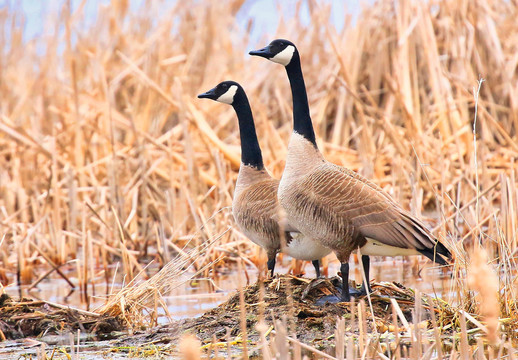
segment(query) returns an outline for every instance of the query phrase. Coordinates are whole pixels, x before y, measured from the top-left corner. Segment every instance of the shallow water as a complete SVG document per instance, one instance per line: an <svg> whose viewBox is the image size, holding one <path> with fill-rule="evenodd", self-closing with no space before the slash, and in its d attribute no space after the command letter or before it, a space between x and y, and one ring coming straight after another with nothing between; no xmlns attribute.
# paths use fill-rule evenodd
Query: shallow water
<svg viewBox="0 0 518 360"><path fill-rule="evenodd" d="M407 287L418 289L422 292L452 301L455 294L450 293L451 281L449 275L443 275L440 269L432 267L431 262L417 257L397 258L390 258L372 257L370 279L377 281L396 281ZM183 286L173 290L171 294L164 297L170 313L173 319L180 319L199 316L214 307L223 302L237 289L239 281L239 274L236 269L225 274L219 275L211 279L198 279L188 282ZM23 289L23 295L36 299L41 299L81 309L91 310L103 304L107 294L115 291L121 287L121 282L107 285L103 279L99 279L93 284L89 284L90 307L83 301L79 290L71 290L68 284L60 278L53 277L40 283L37 288L29 292ZM290 262L287 256L276 265L276 273L287 273ZM361 278L360 268L351 261L351 279L359 282ZM339 263L336 259L329 262L328 276L335 276L339 270ZM247 267L248 283L254 283L257 278L257 269ZM16 298L20 294L17 286L7 286L6 290L8 294ZM308 263L304 268L306 272L305 277L314 278L315 274L312 265ZM163 313L159 320L161 324L169 321ZM242 276L241 283L246 284L246 277Z"/></svg>

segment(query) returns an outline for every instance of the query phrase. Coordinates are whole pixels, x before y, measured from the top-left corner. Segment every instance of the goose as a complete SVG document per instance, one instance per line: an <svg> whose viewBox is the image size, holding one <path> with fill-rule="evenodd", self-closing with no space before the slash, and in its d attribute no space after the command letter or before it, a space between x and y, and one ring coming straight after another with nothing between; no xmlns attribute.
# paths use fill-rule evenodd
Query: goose
<svg viewBox="0 0 518 360"><path fill-rule="evenodd" d="M284 66L288 76L292 94L293 106L293 130L289 142L285 168L281 178L278 190L278 199L285 212L286 220L306 236L333 250L340 262L340 270L342 278L342 292L340 301L349 302L351 291L348 286L349 270L349 258L352 251L360 249L362 264L366 280L361 289L361 295L371 291L369 280L370 256L424 255L438 264L447 265L452 256L449 250L433 236L421 221L405 210L378 186L355 172L327 161L318 149L309 109L307 94L298 50L292 42L282 39L276 39L264 48L249 52L250 55L262 57Z"/></svg>
<svg viewBox="0 0 518 360"><path fill-rule="evenodd" d="M316 277L320 278L320 267L319 260L329 254L331 250L304 236L283 219L281 209L277 199L279 180L272 178L264 166L260 147L258 141L251 109L247 96L241 85L233 81L224 81L212 89L199 95L198 98L207 98L233 106L238 118L241 143L241 162L233 198L232 210L235 221L244 234L253 242L266 250L268 259L267 266L269 275L273 276L277 252L281 251L296 259L311 261L315 269ZM284 235L280 232L282 227Z"/></svg>

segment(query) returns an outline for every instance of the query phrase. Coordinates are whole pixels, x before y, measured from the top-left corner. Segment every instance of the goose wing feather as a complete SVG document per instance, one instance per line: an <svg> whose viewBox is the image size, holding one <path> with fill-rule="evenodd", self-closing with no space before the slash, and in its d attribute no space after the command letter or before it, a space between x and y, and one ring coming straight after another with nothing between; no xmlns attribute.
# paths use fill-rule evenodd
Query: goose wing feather
<svg viewBox="0 0 518 360"><path fill-rule="evenodd" d="M303 179L300 187L309 195L314 206L325 208L336 216L343 218L365 237L374 239L388 245L402 248L429 249L435 246L436 240L421 222L413 217L396 203L379 187L355 172L345 168L329 163L325 163Z"/></svg>
<svg viewBox="0 0 518 360"><path fill-rule="evenodd" d="M264 239L269 239L268 249L279 250L281 242L280 231L284 229L284 239L289 244L292 239L291 233L300 232L288 223L280 206L277 199L277 191L279 183L278 179L270 179L258 182L252 184L238 196L233 205L233 214L239 226L249 231L263 234Z"/></svg>
<svg viewBox="0 0 518 360"><path fill-rule="evenodd" d="M233 213L239 225L247 229L262 232L267 232L278 236L279 228L278 222L272 219L272 215L276 213L279 205L276 196L278 184L278 180L273 179L253 183L235 199L233 206Z"/></svg>

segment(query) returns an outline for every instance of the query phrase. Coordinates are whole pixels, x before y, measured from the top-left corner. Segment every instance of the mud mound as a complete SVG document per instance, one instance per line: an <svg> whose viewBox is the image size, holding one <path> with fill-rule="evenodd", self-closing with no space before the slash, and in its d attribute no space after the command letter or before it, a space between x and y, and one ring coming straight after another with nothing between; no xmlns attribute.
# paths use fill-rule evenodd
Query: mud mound
<svg viewBox="0 0 518 360"><path fill-rule="evenodd" d="M338 317L345 318L347 328L353 332L359 333L358 319L351 315L351 303L320 304L322 296L339 295L336 286L341 282L340 278L310 280L291 276L279 276L264 283L264 294L261 302L261 293L259 283L248 286L244 290L246 325L249 339L257 342L258 336L256 326L261 316L264 316L265 322L269 325L284 317L290 333L296 333L298 339L304 342L325 347L327 342L334 334ZM241 333L240 322L241 311L239 303L239 293L235 293L229 300L198 318L186 320L157 329L153 335L147 335L146 340L154 342L175 342L179 334L187 332L194 334L203 342L211 342L215 336L216 340L224 341L229 328L230 336L235 337ZM372 284L373 292L370 296L372 307L372 312L366 295L356 300L354 307L363 306L364 323L366 327L363 331L370 332L375 331L374 327L382 333L392 325L392 312L391 299L396 300L407 323L413 323L412 317L415 307L415 295L413 291L395 283ZM450 313L438 300L423 295L421 307L421 326L430 326L430 310L436 312L438 322L447 321ZM398 327L402 328L405 325L398 321ZM364 304L358 304L363 298Z"/></svg>

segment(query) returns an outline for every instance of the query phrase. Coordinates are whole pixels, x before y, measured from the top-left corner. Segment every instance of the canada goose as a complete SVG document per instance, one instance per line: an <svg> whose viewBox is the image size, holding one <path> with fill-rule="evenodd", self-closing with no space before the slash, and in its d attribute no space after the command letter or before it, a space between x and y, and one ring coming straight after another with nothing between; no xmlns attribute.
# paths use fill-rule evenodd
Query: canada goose
<svg viewBox="0 0 518 360"><path fill-rule="evenodd" d="M268 257L267 265L269 273L273 276L276 254L281 250L296 259L312 261L315 268L316 276L320 277L319 259L329 254L331 250L310 239L303 236L286 222L281 220L279 215L281 209L277 199L279 180L272 178L263 165L262 153L258 141L252 114L248 99L244 90L238 83L231 81L224 81L212 89L198 96L198 98L206 98L232 105L238 118L241 142L241 162L233 199L232 210L236 222L246 236L252 241L265 249ZM284 241L281 236L280 229L282 225L284 232ZM279 221L283 221L280 227ZM286 246L281 245L285 241Z"/></svg>
<svg viewBox="0 0 518 360"><path fill-rule="evenodd" d="M293 104L293 130L289 143L286 164L278 190L278 199L286 214L287 221L298 229L303 235L318 241L335 252L341 264L340 268L343 284L341 301L351 301L348 284L349 270L348 260L352 251L359 248L362 255L362 262L367 282L367 289L362 285L362 293L370 292L369 279L370 255L392 256L422 254L440 264L446 265L451 255L445 246L436 240L422 222L403 209L386 193L379 187L355 172L326 161L318 149L312 124L305 85L298 51L294 44L287 40L279 39L273 41L263 49L249 52L250 54L262 57L285 66L291 87Z"/></svg>

